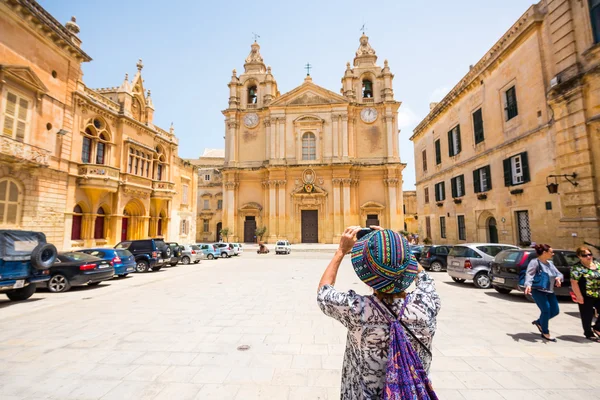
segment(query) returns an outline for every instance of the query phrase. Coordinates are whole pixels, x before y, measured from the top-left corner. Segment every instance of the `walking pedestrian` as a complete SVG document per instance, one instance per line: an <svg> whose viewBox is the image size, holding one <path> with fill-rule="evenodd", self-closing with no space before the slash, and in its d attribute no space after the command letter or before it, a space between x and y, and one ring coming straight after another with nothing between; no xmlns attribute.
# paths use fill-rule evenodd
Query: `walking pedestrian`
<svg viewBox="0 0 600 400"><path fill-rule="evenodd" d="M571 287L576 296L576 301L578 304L585 337L589 340L596 342L600 342L600 319L597 319L595 324L592 328L592 323L594 314L600 312L600 263L593 259L592 253L588 247L583 246L576 249L576 254L579 258L579 262L571 267Z"/></svg>
<svg viewBox="0 0 600 400"><path fill-rule="evenodd" d="M552 342L556 342L556 339L550 336L549 327L549 320L553 318L559 314L559 307L557 298L554 292L554 287L560 287L565 277L558 270L551 259L554 254L553 250L548 244L536 244L534 248L538 257L530 261L525 274L524 291L526 295L530 294L541 312L539 319L532 322L539 330L543 339Z"/></svg>
<svg viewBox="0 0 600 400"><path fill-rule="evenodd" d="M356 236L361 227L349 227L343 233L339 247L326 269L319 284L317 302L323 312L343 324L348 330L345 354L342 369L341 396L342 400L409 398L404 395L406 389L415 390L416 395L410 396L411 399L436 399L427 376L432 359L431 351L432 341L436 328L436 317L441 305L433 280L417 262L409 249L407 239L396 232L375 226L373 231L357 241ZM334 286L340 265L345 255L350 252L354 270L360 279L374 290L374 295L362 296L352 290L345 292L336 290ZM417 288L411 293L405 292L414 280Z"/></svg>

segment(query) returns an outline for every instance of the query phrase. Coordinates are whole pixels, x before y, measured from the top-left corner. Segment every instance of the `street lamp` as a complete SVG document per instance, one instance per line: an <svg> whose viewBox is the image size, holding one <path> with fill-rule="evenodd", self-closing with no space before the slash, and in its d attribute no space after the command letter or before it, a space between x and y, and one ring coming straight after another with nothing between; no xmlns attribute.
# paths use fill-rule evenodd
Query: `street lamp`
<svg viewBox="0 0 600 400"><path fill-rule="evenodd" d="M574 173L570 175L566 174L558 175L550 175L546 178L547 182L546 186L549 193L550 194L557 194L558 192L558 187L559 185L557 181L557 178L561 177L565 179L574 186L578 186L578 183L573 180L576 179L577 175L578 174ZM548 180L550 178L554 178L554 182L549 183Z"/></svg>

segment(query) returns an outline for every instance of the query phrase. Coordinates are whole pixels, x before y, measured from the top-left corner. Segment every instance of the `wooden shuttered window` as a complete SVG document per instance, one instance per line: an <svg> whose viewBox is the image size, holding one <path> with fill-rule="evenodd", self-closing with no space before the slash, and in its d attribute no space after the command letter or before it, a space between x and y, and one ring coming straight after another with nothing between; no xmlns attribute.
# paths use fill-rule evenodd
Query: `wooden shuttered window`
<svg viewBox="0 0 600 400"><path fill-rule="evenodd" d="M442 164L441 163L441 144L439 139L435 141L435 145L436 161L436 165Z"/></svg>
<svg viewBox="0 0 600 400"><path fill-rule="evenodd" d="M481 143L484 139L484 131L482 115L482 109L480 108L473 113L473 118L474 138L475 144Z"/></svg>
<svg viewBox="0 0 600 400"><path fill-rule="evenodd" d="M503 160L504 178L505 186L510 186L523 184L530 181L530 174L529 169L527 152L523 152Z"/></svg>
<svg viewBox="0 0 600 400"><path fill-rule="evenodd" d="M423 172L426 172L427 170L427 155L426 150L423 150L422 153L422 164Z"/></svg>
<svg viewBox="0 0 600 400"><path fill-rule="evenodd" d="M7 92L4 113L4 120L2 133L18 141L22 142L24 141L28 123L30 101L10 92Z"/></svg>
<svg viewBox="0 0 600 400"><path fill-rule="evenodd" d="M464 176L465 175L461 175L459 176L451 179L451 183L452 197L454 198L461 197L465 195Z"/></svg>
<svg viewBox="0 0 600 400"><path fill-rule="evenodd" d="M515 86L513 86L505 91L505 113L506 121L510 120L518 115L517 99Z"/></svg>
<svg viewBox="0 0 600 400"><path fill-rule="evenodd" d="M435 185L435 198L437 202L444 201L445 199L445 182L440 182Z"/></svg>
<svg viewBox="0 0 600 400"><path fill-rule="evenodd" d="M448 132L448 142L449 156L451 157L456 155L460 153L461 151L460 125L458 125Z"/></svg>
<svg viewBox="0 0 600 400"><path fill-rule="evenodd" d="M426 204L429 203L429 189L430 188L426 187L424 189L424 201Z"/></svg>
<svg viewBox="0 0 600 400"><path fill-rule="evenodd" d="M488 191L492 189L492 184L491 169L489 165L475 170L473 172L474 192L477 193L484 192Z"/></svg>

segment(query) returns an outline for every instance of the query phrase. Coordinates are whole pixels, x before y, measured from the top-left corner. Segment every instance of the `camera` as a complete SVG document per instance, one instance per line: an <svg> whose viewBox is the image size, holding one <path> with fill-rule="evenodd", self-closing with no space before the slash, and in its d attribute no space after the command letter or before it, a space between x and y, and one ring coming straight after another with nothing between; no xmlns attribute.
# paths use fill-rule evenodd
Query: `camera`
<svg viewBox="0 0 600 400"><path fill-rule="evenodd" d="M357 232L356 236L357 240L359 240L374 230L375 229L369 228L362 228Z"/></svg>

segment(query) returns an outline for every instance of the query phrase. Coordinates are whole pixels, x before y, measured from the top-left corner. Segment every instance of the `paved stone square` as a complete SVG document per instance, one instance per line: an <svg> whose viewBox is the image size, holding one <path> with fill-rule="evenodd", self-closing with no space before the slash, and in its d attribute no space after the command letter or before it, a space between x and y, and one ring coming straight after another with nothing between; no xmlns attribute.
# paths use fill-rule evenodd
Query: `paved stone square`
<svg viewBox="0 0 600 400"><path fill-rule="evenodd" d="M316 286L331 254L330 248L319 252L293 251L290 256L258 255L249 248L241 257L173 268L111 281L94 288L79 288L63 294L39 292L27 303L9 303L3 295L0 301L0 399L283 399L339 399L340 372L345 340L344 327L322 314L315 302ZM501 295L492 290L477 290L471 284L456 285L444 273L434 274L442 302L434 344L434 356L431 377L441 400L461 399L597 399L600 386L597 369L600 364L600 344L584 343L577 307L568 299L561 301L561 314L551 322L551 332L560 339L558 343L543 343L531 323L538 313L536 306L519 295ZM354 275L346 258L336 286L365 293L370 292ZM237 350L242 345L251 346L246 352Z"/></svg>

